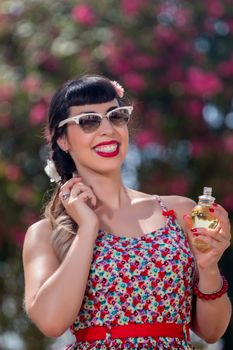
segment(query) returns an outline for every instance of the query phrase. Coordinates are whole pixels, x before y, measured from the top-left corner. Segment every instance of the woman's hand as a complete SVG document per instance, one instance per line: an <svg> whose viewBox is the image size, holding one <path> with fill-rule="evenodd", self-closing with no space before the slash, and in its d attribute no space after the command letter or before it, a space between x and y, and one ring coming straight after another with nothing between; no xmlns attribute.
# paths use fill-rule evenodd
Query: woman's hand
<svg viewBox="0 0 233 350"><path fill-rule="evenodd" d="M211 208L210 212L218 221L218 223L214 229L198 228L194 228L192 220L189 215L185 215L184 219L187 229L188 235L190 239L192 247L192 249L196 259L197 267L201 269L209 269L216 268L219 261L225 250L229 247L230 243L231 235L230 228L230 224L227 211L220 205L214 204ZM196 237L197 238L205 243L209 245L209 249L205 251L200 250L192 244Z"/></svg>
<svg viewBox="0 0 233 350"><path fill-rule="evenodd" d="M96 197L93 192L91 188L86 185L82 183L82 177L74 177L61 186L59 196L63 205L65 208L68 215L77 223L80 228L81 226L88 227L93 227L98 228L98 218L94 211L97 202Z"/></svg>

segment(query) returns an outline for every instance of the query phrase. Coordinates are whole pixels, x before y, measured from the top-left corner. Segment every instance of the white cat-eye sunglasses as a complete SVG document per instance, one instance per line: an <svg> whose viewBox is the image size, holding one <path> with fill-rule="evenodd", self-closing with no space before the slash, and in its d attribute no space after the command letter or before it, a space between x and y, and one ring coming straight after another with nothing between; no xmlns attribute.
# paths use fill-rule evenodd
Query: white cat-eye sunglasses
<svg viewBox="0 0 233 350"><path fill-rule="evenodd" d="M83 131L87 133L96 131L100 125L102 121L103 118L108 118L109 121L115 126L121 126L126 125L129 123L131 114L132 114L133 108L132 106L121 106L123 107L118 107L106 113L106 115L102 115L98 113L93 112L83 113L80 114L63 120L58 124L58 127L61 127L68 123L73 122L80 126Z"/></svg>

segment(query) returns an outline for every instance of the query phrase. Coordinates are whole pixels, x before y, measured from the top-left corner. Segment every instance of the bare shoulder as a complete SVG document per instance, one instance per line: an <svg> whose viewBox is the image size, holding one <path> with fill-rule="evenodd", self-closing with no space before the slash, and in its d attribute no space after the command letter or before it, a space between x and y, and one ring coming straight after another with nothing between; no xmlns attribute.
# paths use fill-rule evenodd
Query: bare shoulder
<svg viewBox="0 0 233 350"><path fill-rule="evenodd" d="M23 250L24 255L30 253L28 252L33 252L35 255L36 251L38 251L41 246L46 246L49 248L51 245L50 241L51 241L52 228L50 223L48 219L42 219L31 225L28 229L25 236Z"/></svg>
<svg viewBox="0 0 233 350"><path fill-rule="evenodd" d="M196 204L196 202L189 198L181 196L162 196L160 197L165 206L170 210L174 210L175 213L178 221L180 225L184 230L186 229L185 224L183 219L184 215L190 215L192 210Z"/></svg>
<svg viewBox="0 0 233 350"><path fill-rule="evenodd" d="M176 195L170 195L166 196L158 196L160 197L162 202L169 210L172 209L178 213L178 212L189 211L196 205L195 201L187 197L180 196ZM157 196L130 189L130 197L131 197L133 201L142 201L154 200Z"/></svg>
<svg viewBox="0 0 233 350"><path fill-rule="evenodd" d="M52 245L51 238L52 232L52 228L50 223L48 219L44 219L35 223L29 227L26 233L25 238L23 249L23 262L25 277L26 290L27 300L34 296L39 287L54 271L58 268L59 264Z"/></svg>
<svg viewBox="0 0 233 350"><path fill-rule="evenodd" d="M42 219L32 224L28 229L25 236L25 242L30 241L28 240L32 241L36 240L38 244L38 240L44 240L49 239L50 235L51 237L52 227L48 219Z"/></svg>
<svg viewBox="0 0 233 350"><path fill-rule="evenodd" d="M178 219L178 221L183 221L183 216L186 214L190 214L193 208L196 204L196 202L191 199L187 197L175 195L168 195L166 196L160 196L159 197L164 205L166 206L168 210L174 210ZM153 195L130 189L128 193L130 194L131 199L133 203L145 203L143 204L154 202L155 198L159 196L155 195Z"/></svg>
<svg viewBox="0 0 233 350"><path fill-rule="evenodd" d="M44 219L35 223L29 227L26 233L24 242L23 251L23 264L25 280L25 306L27 311L35 297L39 289L46 280L55 272L59 265L59 263L56 256L51 242L52 228L48 219Z"/></svg>
<svg viewBox="0 0 233 350"><path fill-rule="evenodd" d="M190 198L176 195L177 196L173 195L169 196L162 196L160 197L162 201L168 208L168 209L172 209L178 213L180 211L184 212L182 211L188 212L193 209L193 208L196 204L196 202L191 199Z"/></svg>

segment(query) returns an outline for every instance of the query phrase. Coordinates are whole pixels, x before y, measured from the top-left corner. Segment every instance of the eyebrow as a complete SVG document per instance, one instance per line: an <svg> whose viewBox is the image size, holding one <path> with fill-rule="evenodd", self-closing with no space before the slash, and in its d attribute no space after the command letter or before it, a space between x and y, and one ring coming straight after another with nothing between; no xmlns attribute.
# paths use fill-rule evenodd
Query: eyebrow
<svg viewBox="0 0 233 350"><path fill-rule="evenodd" d="M81 112L75 115L77 115L77 116L81 114L92 113L102 114L96 111L84 111L82 112ZM109 108L108 109L106 112L107 113L115 109L121 107L119 106L113 106Z"/></svg>

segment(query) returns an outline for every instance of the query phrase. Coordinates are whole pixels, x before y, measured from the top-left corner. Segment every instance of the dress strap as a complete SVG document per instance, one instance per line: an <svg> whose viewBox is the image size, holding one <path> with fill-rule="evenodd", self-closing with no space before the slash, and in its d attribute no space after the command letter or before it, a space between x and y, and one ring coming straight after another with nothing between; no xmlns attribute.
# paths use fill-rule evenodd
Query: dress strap
<svg viewBox="0 0 233 350"><path fill-rule="evenodd" d="M168 210L166 206L162 201L160 196L159 195L155 195L155 198L158 202L162 210L163 217L164 216L168 218L171 218L173 221L176 220L176 215L174 211L175 210Z"/></svg>

